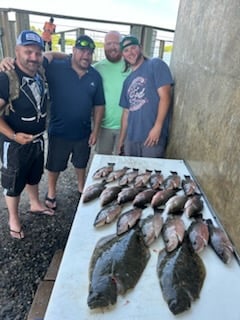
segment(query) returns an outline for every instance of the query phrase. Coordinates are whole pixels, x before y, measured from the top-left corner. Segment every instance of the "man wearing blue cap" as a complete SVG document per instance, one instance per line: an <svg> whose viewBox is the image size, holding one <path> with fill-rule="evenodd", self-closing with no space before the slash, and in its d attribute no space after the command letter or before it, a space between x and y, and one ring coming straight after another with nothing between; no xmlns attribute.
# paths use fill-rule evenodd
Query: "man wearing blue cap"
<svg viewBox="0 0 240 320"><path fill-rule="evenodd" d="M159 158L165 156L165 152L168 136L168 130L170 118L171 88L173 84L173 80L169 68L165 62L158 58L148 59L143 55L141 46L138 40L135 36L130 35L123 38L120 45L126 66L126 70L130 68L131 72L124 82L120 100L120 105L123 109L122 120L118 150L120 151L124 144L124 151L126 156L151 157Z"/></svg>
<svg viewBox="0 0 240 320"><path fill-rule="evenodd" d="M24 30L17 38L15 51L16 57L14 64L15 69L8 74L4 72L0 72L0 141L2 168L1 181L9 214L9 221L10 235L14 238L20 239L24 238L24 234L19 217L18 210L20 200L20 196L25 186L28 192L30 201L30 211L33 213L38 213L50 215L54 214L54 211L45 207L39 200L38 187L44 168L44 145L43 136L46 126L46 114L47 108L45 80L38 70L42 62L42 53L44 46L41 37L35 32L28 30ZM13 98L11 89L15 89L15 95Z"/></svg>

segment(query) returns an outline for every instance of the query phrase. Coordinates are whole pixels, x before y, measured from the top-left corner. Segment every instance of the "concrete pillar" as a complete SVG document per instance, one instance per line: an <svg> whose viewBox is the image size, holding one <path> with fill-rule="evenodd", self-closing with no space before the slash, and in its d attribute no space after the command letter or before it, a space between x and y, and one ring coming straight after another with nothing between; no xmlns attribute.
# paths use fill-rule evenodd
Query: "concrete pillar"
<svg viewBox="0 0 240 320"><path fill-rule="evenodd" d="M240 146L239 142L240 132L240 45L240 9L239 0L196 0L192 1L181 0L175 34L173 52L170 66L175 80L174 97L174 111L169 144L166 157L185 159L190 165L214 210L240 252L240 208L239 201L240 179Z"/></svg>
<svg viewBox="0 0 240 320"><path fill-rule="evenodd" d="M20 12L22 13L17 12L16 15L16 30L17 36L21 31L30 29L30 27L29 14L24 13Z"/></svg>
<svg viewBox="0 0 240 320"><path fill-rule="evenodd" d="M137 37L139 40L142 46L144 54L149 57L153 57L154 53L155 42L156 42L157 31L151 28L144 26L132 25L131 28L131 34Z"/></svg>
<svg viewBox="0 0 240 320"><path fill-rule="evenodd" d="M3 58L5 56L14 56L15 36L14 27L13 23L9 21L8 17L8 13L4 11L1 11L0 13L0 17L1 37L1 48L2 54L1 58Z"/></svg>

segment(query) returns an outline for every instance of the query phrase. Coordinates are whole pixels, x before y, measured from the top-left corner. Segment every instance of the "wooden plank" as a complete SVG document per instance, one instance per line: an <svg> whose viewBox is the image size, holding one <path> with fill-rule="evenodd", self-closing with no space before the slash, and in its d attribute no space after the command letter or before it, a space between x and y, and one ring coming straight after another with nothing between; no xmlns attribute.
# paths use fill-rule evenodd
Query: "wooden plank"
<svg viewBox="0 0 240 320"><path fill-rule="evenodd" d="M33 302L30 309L27 320L43 320L52 290L52 289L54 285L54 281L41 281L36 292Z"/></svg>
<svg viewBox="0 0 240 320"><path fill-rule="evenodd" d="M53 281L55 281L57 274L61 261L63 254L63 250L60 249L56 251L53 257L49 267L46 274L44 278L44 280Z"/></svg>

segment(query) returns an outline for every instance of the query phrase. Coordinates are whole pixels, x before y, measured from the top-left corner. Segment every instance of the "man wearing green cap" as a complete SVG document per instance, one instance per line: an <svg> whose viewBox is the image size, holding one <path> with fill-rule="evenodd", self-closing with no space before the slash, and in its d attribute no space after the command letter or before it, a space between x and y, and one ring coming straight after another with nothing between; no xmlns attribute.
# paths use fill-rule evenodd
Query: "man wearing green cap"
<svg viewBox="0 0 240 320"><path fill-rule="evenodd" d="M168 136L168 130L170 118L171 88L173 84L173 80L169 68L165 62L158 58L148 59L143 55L141 45L136 37L130 35L122 39L120 44L127 71L130 67L132 71L124 82L120 100L120 105L123 109L121 124L121 129L118 148L119 154L124 144L124 152L127 156L150 157L164 157Z"/></svg>

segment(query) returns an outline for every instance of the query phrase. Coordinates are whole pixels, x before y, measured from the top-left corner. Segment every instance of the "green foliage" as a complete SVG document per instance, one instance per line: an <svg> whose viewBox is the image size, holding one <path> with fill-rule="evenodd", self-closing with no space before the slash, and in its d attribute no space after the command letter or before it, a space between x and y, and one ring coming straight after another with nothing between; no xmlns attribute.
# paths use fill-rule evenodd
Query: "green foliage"
<svg viewBox="0 0 240 320"><path fill-rule="evenodd" d="M164 48L164 52L172 52L173 46L174 45L166 45Z"/></svg>

